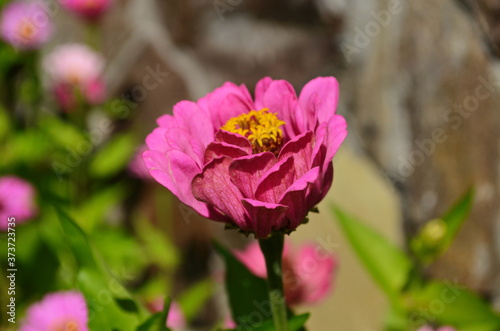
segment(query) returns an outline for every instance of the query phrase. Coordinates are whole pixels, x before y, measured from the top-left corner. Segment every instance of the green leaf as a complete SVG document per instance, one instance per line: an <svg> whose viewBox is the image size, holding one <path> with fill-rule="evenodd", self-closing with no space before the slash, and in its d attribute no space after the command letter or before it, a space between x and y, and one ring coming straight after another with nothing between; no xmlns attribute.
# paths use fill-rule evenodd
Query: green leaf
<svg viewBox="0 0 500 331"><path fill-rule="evenodd" d="M388 296L393 304L397 304L399 294L406 282L410 271L412 267L412 263L406 254L399 248L393 244L369 227L343 212L338 207L333 207L333 211L340 226L344 234L357 254L362 263L378 285Z"/></svg>
<svg viewBox="0 0 500 331"><path fill-rule="evenodd" d="M166 325L171 302L171 299L168 297L166 297L164 302L163 311L155 314L151 316L142 324L137 328L137 331L168 331L170 330Z"/></svg>
<svg viewBox="0 0 500 331"><path fill-rule="evenodd" d="M123 134L116 137L97 153L90 165L90 174L95 177L107 177L115 175L127 165L136 150L137 146L134 140L130 134Z"/></svg>
<svg viewBox="0 0 500 331"><path fill-rule="evenodd" d="M78 154L87 154L91 152L86 150L82 151L79 150L83 148L83 144L90 144L89 138L87 137L75 127L68 123L58 118L53 116L54 117L45 117L40 120L40 126L52 140L55 143L59 146L65 149L67 153Z"/></svg>
<svg viewBox="0 0 500 331"><path fill-rule="evenodd" d="M197 315L200 310L212 295L214 290L213 288L214 284L212 279L207 279L199 282L190 288L182 294L178 300L178 302L184 315L187 320L191 320Z"/></svg>
<svg viewBox="0 0 500 331"><path fill-rule="evenodd" d="M420 289L413 289L411 294L414 301L411 309L410 320L416 324L423 324L436 321L440 325L452 325L462 331L496 331L500 330L500 316L483 300L466 288L458 284L454 284L449 281L439 282L435 281L429 283L424 287Z"/></svg>
<svg viewBox="0 0 500 331"><path fill-rule="evenodd" d="M310 315L309 313L299 315L290 317L288 321L288 330L291 331L298 331L302 330ZM273 322L272 320L268 320L266 321L260 325L252 327L251 331L275 331L274 327ZM236 328L238 329L227 330L230 331L237 331L242 329L240 328Z"/></svg>
<svg viewBox="0 0 500 331"><path fill-rule="evenodd" d="M251 327L255 324L259 325L264 321L272 318L271 310L268 295L266 281L252 274L246 267L221 245L214 243L216 251L218 252L225 262L226 268L225 283L231 309L233 320L239 325L243 325Z"/></svg>
<svg viewBox="0 0 500 331"><path fill-rule="evenodd" d="M461 227L467 218L473 203L474 192L470 188L462 197L442 218L430 220L410 242L410 248L417 258L424 263L428 264L432 262L446 251L453 241Z"/></svg>

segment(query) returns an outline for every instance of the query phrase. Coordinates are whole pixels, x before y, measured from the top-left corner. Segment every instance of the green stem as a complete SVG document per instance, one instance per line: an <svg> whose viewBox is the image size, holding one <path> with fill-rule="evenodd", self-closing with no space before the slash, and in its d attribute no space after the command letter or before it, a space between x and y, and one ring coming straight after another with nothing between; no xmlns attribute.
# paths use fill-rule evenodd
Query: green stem
<svg viewBox="0 0 500 331"><path fill-rule="evenodd" d="M259 240L260 247L265 258L267 271L267 279L269 295L271 306L275 331L288 331L287 322L287 312L283 287L282 268L282 256L284 241L284 234L275 234L268 238Z"/></svg>

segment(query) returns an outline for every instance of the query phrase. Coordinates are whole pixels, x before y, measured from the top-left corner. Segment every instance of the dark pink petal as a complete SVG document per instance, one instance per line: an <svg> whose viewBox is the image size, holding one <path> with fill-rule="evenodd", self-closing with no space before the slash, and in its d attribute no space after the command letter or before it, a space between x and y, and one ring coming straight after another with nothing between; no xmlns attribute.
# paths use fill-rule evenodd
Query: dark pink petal
<svg viewBox="0 0 500 331"><path fill-rule="evenodd" d="M274 155L268 151L260 154L251 155L234 160L229 167L229 173L233 182L241 191L244 197L253 199L258 184L263 175L267 173L267 172L277 161Z"/></svg>
<svg viewBox="0 0 500 331"><path fill-rule="evenodd" d="M278 162L265 174L258 184L255 193L256 200L273 203L278 203L282 195L294 181L295 173L293 155L287 158Z"/></svg>
<svg viewBox="0 0 500 331"><path fill-rule="evenodd" d="M295 229L302 223L310 208L307 202L307 194L309 186L317 181L320 171L319 167L315 167L306 173L292 184L286 191L279 200L279 204L285 205L289 207L286 213L287 219L291 224L283 224L280 226L289 229Z"/></svg>
<svg viewBox="0 0 500 331"><path fill-rule="evenodd" d="M310 209L317 205L326 195L332 185L334 172L333 163L330 162L325 169L322 170L320 175L317 180L314 184L310 186L310 189L307 195L307 203L308 209Z"/></svg>
<svg viewBox="0 0 500 331"><path fill-rule="evenodd" d="M269 77L264 77L256 84L255 91L255 102L256 110L259 110L265 107L263 103L263 99L266 91L269 88L270 84L274 81Z"/></svg>
<svg viewBox="0 0 500 331"><path fill-rule="evenodd" d="M310 168L312 163L313 141L313 133L309 131L295 137L291 140L287 142L280 152L278 159L281 160L293 155L294 157L294 161L296 174L296 178L298 178L305 174Z"/></svg>
<svg viewBox="0 0 500 331"><path fill-rule="evenodd" d="M201 108L196 103L189 101L181 101L176 104L173 109L173 113L177 122L180 127L185 129L193 138L199 140L206 147L214 138L214 128L211 122L211 120L207 112Z"/></svg>
<svg viewBox="0 0 500 331"><path fill-rule="evenodd" d="M231 158L237 158L248 155L247 151L246 151L239 147L222 142L213 142L208 145L206 151L205 149L204 162L206 163L210 162L212 159L217 158L224 156L227 156Z"/></svg>
<svg viewBox="0 0 500 331"><path fill-rule="evenodd" d="M215 135L215 137L214 141L217 142L222 142L239 147L247 152L247 154L252 154L252 146L248 140L248 139L236 133L229 132L224 130L218 130Z"/></svg>
<svg viewBox="0 0 500 331"><path fill-rule="evenodd" d="M334 275L338 264L337 259L332 255L322 249L318 246L312 245L307 245L302 247L295 258L295 266L294 264L295 273L300 281L300 286L303 287L301 300L303 304L308 303L310 304L315 303L326 297L332 287Z"/></svg>
<svg viewBox="0 0 500 331"><path fill-rule="evenodd" d="M337 80L333 77L319 77L312 80L305 85L300 94L299 99L300 106L306 111L310 129L313 129L317 123L326 122L335 114L338 102L339 94L339 85Z"/></svg>
<svg viewBox="0 0 500 331"><path fill-rule="evenodd" d="M265 238L270 235L273 229L278 229L277 226L281 221L287 208L286 206L278 204L268 203L251 199L243 199L242 203L248 214L250 221L251 232L252 230L254 232L257 239Z"/></svg>
<svg viewBox="0 0 500 331"><path fill-rule="evenodd" d="M251 110L254 108L253 101L249 99L246 93L242 91L240 87L232 83L227 82L222 87L218 88L208 95L206 101L211 118L212 123L214 128L219 128L225 124L230 118L238 116Z"/></svg>
<svg viewBox="0 0 500 331"><path fill-rule="evenodd" d="M206 204L195 199L192 192L190 183L196 174L200 172L200 169L194 160L185 154L179 151L171 151L166 155L158 151L146 150L142 156L145 164L153 178L168 189L184 203L197 211L202 216L210 218L214 216Z"/></svg>
<svg viewBox="0 0 500 331"><path fill-rule="evenodd" d="M276 112L279 118L285 122L283 129L286 137L293 138L295 135L299 134L305 130L305 126L303 122L303 116L297 111L301 109L298 106L297 97L293 88L287 81L281 80L276 80L269 85L263 97L263 104L264 108L268 108L270 112Z"/></svg>
<svg viewBox="0 0 500 331"><path fill-rule="evenodd" d="M170 150L177 150L182 152L192 158L198 165L200 169L204 163L203 161L204 147L200 141L194 138L183 128L178 127L169 129L165 132L165 139L168 143Z"/></svg>
<svg viewBox="0 0 500 331"><path fill-rule="evenodd" d="M224 157L214 159L204 167L203 172L195 176L191 184L193 194L196 199L212 205L230 218L237 226L246 231L250 231L247 223L247 219L241 201L243 197L239 190L231 181L228 171L229 166L232 161L230 157Z"/></svg>

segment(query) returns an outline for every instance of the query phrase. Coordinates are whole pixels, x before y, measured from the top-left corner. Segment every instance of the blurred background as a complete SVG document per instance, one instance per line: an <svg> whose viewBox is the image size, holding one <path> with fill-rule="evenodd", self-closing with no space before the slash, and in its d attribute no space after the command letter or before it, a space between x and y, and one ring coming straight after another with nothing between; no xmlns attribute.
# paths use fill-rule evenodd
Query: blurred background
<svg viewBox="0 0 500 331"><path fill-rule="evenodd" d="M108 258L118 260L114 269L126 270L123 281L146 297L169 288L176 297L221 268L222 263L211 250L211 242L214 237L232 247L244 247L244 238L234 231L224 231L221 225L197 217L176 200L158 183L133 175L126 164L156 125L156 118L171 111L173 105L181 100L196 100L226 81L247 85L251 91L260 78L286 79L299 91L305 83L318 76L336 76L340 84L340 102L338 112L347 118L349 136L334 160L335 177L332 189L310 221L290 237L295 242L331 242L339 263L332 292L324 302L302 310L313 312L307 326L312 330L325 330L325 325L335 325L336 330L368 331L381 329L389 304L361 264L334 219L329 206L333 203L360 219L404 249L426 223L441 216L472 186L475 190L473 209L450 249L425 269L425 276L464 284L500 311L500 61L500 0L423 0L415 1L393 0L210 0L115 0L108 11L90 23L62 9L57 1L43 1L54 24L53 37L40 49L42 59L63 43L85 43L102 54L105 60L103 76L108 101L91 109L85 119L88 132L99 126L104 117L110 117L114 124L104 132L92 153L104 149L113 137L121 137L116 158L123 161L123 168L92 172L92 159L84 166L99 183L88 188L105 205L86 210L79 206L72 216L94 218L81 221L98 246L132 251L123 256ZM13 140L13 133L28 130L27 120L21 119L22 124L7 123L2 145L6 156L2 173L15 172L32 180L39 189L46 184L24 166L26 159L11 157L20 149L39 149L33 140ZM166 235L160 247L168 246L169 255L150 248L149 258L136 253L131 237L147 242L155 230L142 231L137 222L146 222ZM223 294L212 297L193 322L202 328L224 309ZM3 44L0 61L6 66L21 55L4 50L9 46ZM1 90L5 91L19 82L19 77L10 72L2 82ZM20 120L23 107L7 101L2 106ZM54 112L54 99L41 97L41 113ZM42 172L54 170L52 160L64 160L67 153L53 154ZM51 83L39 65L40 77L45 87ZM78 182L79 175L69 171L62 175ZM103 157L100 164L108 165L109 160ZM38 288L39 294L48 289Z"/></svg>

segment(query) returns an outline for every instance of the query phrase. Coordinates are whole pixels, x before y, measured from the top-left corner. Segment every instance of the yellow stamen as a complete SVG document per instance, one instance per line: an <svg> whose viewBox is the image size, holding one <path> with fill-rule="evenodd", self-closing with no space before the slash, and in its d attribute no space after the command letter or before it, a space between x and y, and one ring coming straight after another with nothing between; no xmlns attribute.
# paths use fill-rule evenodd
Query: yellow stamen
<svg viewBox="0 0 500 331"><path fill-rule="evenodd" d="M282 145L283 133L280 127L286 123L278 118L275 113L270 113L267 108L263 109L258 111L254 110L229 119L220 129L230 132L239 134L247 138L253 146L253 153L260 153L266 151L270 151L277 155Z"/></svg>

